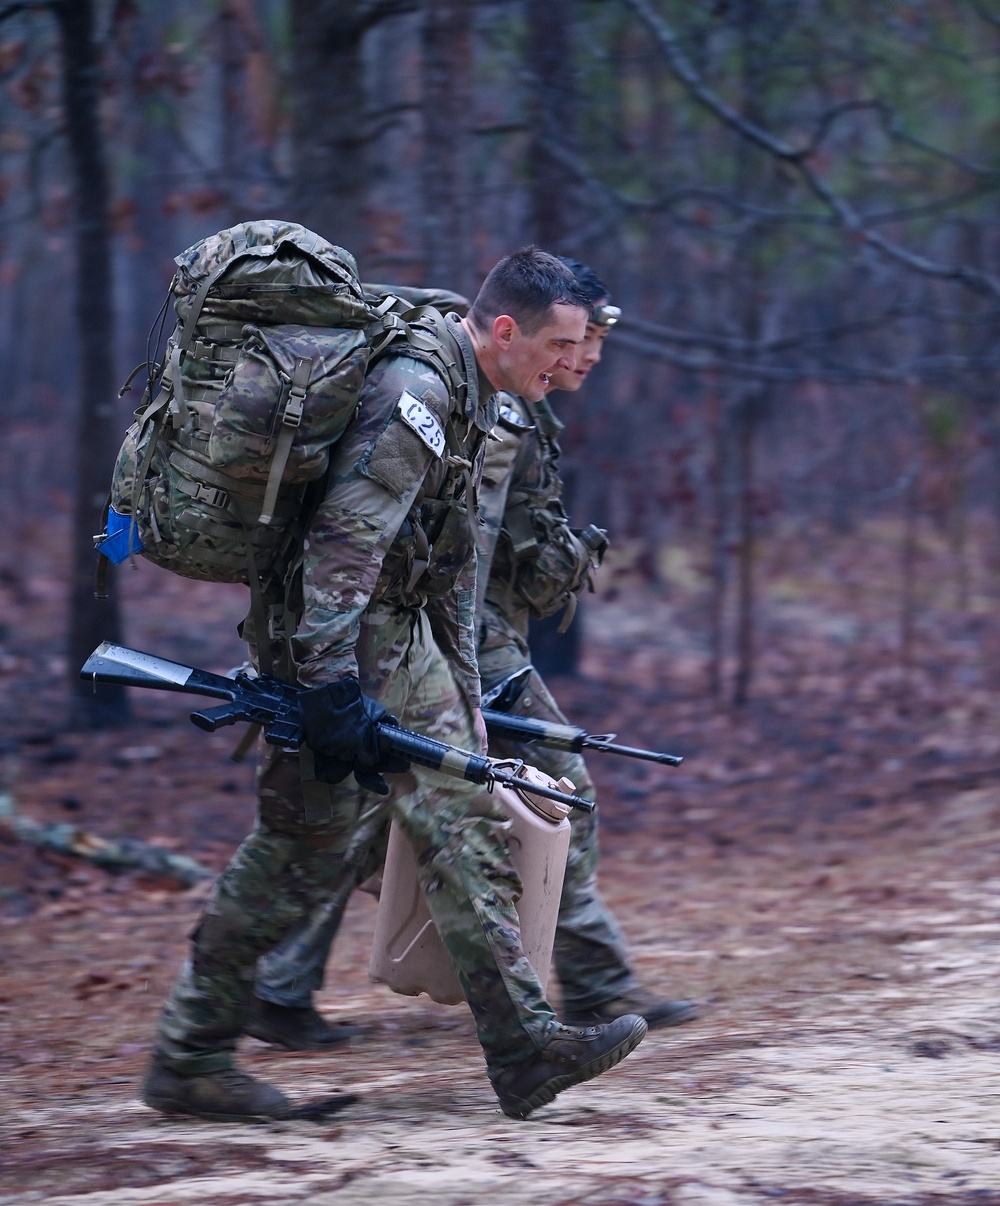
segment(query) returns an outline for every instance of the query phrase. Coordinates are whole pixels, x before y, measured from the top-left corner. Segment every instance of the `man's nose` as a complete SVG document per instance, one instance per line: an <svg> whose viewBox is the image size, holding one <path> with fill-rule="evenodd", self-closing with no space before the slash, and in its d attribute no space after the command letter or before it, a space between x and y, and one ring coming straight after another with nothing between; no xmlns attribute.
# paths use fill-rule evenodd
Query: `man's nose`
<svg viewBox="0 0 1000 1206"><path fill-rule="evenodd" d="M562 354L557 363L556 367L568 371L572 371L576 366L576 354L575 350L571 349Z"/></svg>

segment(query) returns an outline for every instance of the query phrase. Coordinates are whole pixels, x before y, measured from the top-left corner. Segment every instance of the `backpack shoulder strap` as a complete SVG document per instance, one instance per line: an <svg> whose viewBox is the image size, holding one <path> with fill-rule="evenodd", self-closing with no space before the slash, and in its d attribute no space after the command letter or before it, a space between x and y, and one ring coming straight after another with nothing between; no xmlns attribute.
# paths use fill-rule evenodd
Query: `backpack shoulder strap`
<svg viewBox="0 0 1000 1206"><path fill-rule="evenodd" d="M452 354L456 344L445 316L432 306L410 307L404 300L389 294L377 309L378 319L369 330L372 351L368 368L387 356L408 356L428 364L442 379L452 399L464 403L468 388L467 372L460 356Z"/></svg>

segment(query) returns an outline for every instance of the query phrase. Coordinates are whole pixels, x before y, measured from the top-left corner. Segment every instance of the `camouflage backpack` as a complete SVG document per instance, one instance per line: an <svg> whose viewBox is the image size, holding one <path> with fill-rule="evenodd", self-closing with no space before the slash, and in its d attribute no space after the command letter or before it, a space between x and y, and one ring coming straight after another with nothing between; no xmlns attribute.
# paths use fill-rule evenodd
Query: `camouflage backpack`
<svg viewBox="0 0 1000 1206"><path fill-rule="evenodd" d="M354 257L298 224L263 220L243 224L206 238L179 255L171 290L178 319L161 362L151 371L145 394L116 460L104 531L94 542L100 555L99 593L106 568L136 553L183 576L201 580L247 583L255 594L282 579L294 559L311 512L306 492L326 474L331 450L354 415L367 367L399 340L399 350L431 362L453 389L454 368L433 352L437 341L422 336L442 318L428 303L459 309L464 298L434 290L400 290L406 297L360 283Z"/></svg>

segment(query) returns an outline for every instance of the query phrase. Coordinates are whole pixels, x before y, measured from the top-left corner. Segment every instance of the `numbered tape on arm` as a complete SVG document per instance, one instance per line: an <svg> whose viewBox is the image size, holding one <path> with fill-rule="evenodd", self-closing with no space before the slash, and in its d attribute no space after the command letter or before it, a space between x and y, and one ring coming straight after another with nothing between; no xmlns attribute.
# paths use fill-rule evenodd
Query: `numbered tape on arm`
<svg viewBox="0 0 1000 1206"><path fill-rule="evenodd" d="M423 402L404 389L396 406L403 420L432 452L438 458L443 457L446 443L444 431L437 417Z"/></svg>

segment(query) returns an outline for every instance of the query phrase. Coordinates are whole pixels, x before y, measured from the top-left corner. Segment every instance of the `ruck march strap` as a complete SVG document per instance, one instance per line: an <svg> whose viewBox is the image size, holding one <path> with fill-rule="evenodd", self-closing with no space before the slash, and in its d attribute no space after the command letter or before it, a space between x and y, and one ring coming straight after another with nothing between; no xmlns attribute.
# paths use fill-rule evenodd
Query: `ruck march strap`
<svg viewBox="0 0 1000 1206"><path fill-rule="evenodd" d="M279 490L296 431L302 419L307 391L313 368L313 360L301 357L296 359L288 393L281 412L281 424L268 476L262 508L258 522L264 526L272 523Z"/></svg>

